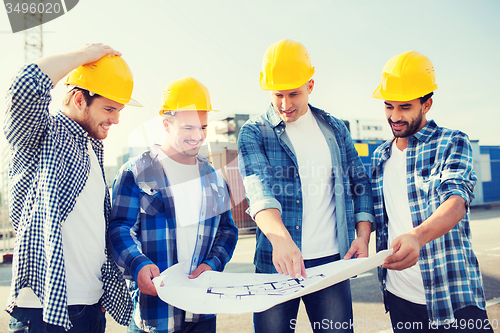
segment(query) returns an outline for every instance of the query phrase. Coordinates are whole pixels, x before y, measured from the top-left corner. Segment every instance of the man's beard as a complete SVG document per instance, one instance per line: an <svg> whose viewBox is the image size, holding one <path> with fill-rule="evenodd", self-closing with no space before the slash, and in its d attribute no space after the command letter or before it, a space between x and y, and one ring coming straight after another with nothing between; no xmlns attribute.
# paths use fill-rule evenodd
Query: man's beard
<svg viewBox="0 0 500 333"><path fill-rule="evenodd" d="M102 140L107 137L107 133L102 137L103 135L99 133L99 125L90 115L90 110L88 106L86 106L83 114L77 121L81 127L89 133L89 136L95 139Z"/></svg>
<svg viewBox="0 0 500 333"><path fill-rule="evenodd" d="M394 137L406 138L418 132L420 126L423 118L422 107L417 118L412 120L410 124L410 122L403 121L393 122L389 117L388 121L391 127ZM392 124L406 124L406 130L396 132L393 127Z"/></svg>

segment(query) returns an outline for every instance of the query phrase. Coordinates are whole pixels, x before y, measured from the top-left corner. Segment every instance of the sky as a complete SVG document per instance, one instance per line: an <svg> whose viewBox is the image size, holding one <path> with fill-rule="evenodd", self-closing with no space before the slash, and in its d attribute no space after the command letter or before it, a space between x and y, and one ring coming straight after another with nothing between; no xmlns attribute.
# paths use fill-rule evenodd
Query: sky
<svg viewBox="0 0 500 333"><path fill-rule="evenodd" d="M371 97L380 80L383 65L393 56L409 50L417 51L429 57L435 66L437 88L428 119L433 119L441 126L462 130L482 145L500 145L500 108L496 101L500 88L500 0L423 0L419 1L399 0L301 0L246 1L230 0L166 0L122 1L81 0L76 7L64 15L43 25L43 56L73 51L87 43L102 42L120 51L133 72L135 84L133 97L143 104L143 108L126 107L121 113L120 124L112 127L106 141L106 164L113 164L117 156L134 143L133 132L147 133L161 127L161 120L157 115L163 90L169 82L187 76L192 76L206 85L210 92L213 106L220 113L211 113L210 120L217 120L236 113L261 114L270 103L269 93L261 90L258 82L264 53L268 46L284 38L300 42L308 49L315 71L315 86L309 100L311 104L324 110L341 119L385 119L383 101ZM0 8L0 94L4 95L12 77L24 62L24 32L12 33L6 12ZM61 81L53 91L52 111L60 108L64 90ZM2 135L1 145L6 145Z"/></svg>

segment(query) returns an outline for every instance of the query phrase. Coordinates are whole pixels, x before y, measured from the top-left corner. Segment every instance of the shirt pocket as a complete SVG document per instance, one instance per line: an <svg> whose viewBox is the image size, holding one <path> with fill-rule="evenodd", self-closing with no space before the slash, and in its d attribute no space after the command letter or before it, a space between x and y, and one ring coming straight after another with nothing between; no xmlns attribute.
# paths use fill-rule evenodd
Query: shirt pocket
<svg viewBox="0 0 500 333"><path fill-rule="evenodd" d="M155 182L138 182L139 191L140 207L140 212L152 216L159 214L164 212L164 205L162 196L158 184Z"/></svg>
<svg viewBox="0 0 500 333"><path fill-rule="evenodd" d="M417 171L417 176L415 181L417 188L421 191L425 198L427 200L433 197L433 192L437 190L441 180L441 163L436 163L436 164L425 167Z"/></svg>
<svg viewBox="0 0 500 333"><path fill-rule="evenodd" d="M217 184L212 183L210 184L211 188L211 193L212 193L211 197L213 208L213 213L216 215L222 214L224 209L224 188L221 187Z"/></svg>

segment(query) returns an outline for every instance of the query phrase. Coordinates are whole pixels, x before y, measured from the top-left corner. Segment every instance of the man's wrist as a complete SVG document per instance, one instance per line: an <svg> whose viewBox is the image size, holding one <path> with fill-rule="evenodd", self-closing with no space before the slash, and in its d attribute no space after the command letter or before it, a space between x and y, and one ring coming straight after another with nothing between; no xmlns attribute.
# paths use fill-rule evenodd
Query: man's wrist
<svg viewBox="0 0 500 333"><path fill-rule="evenodd" d="M427 242L424 235L425 234L424 230L425 228L419 226L417 227L412 229L407 233L409 234L416 238L420 248L422 248Z"/></svg>
<svg viewBox="0 0 500 333"><path fill-rule="evenodd" d="M266 236L270 242L273 247L288 241L293 241L289 233L288 232L284 233L278 233L272 232L267 235Z"/></svg>
<svg viewBox="0 0 500 333"><path fill-rule="evenodd" d="M367 221L361 221L356 224L357 238L359 238L363 239L368 243L370 238L372 226L371 222Z"/></svg>

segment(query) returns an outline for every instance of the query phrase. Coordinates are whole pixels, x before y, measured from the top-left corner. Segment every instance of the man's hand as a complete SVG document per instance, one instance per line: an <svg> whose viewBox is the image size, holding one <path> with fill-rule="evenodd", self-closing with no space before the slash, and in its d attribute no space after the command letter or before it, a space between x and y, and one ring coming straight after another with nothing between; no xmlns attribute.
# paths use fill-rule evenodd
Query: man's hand
<svg viewBox="0 0 500 333"><path fill-rule="evenodd" d="M82 65L90 63L98 60L104 56L111 55L121 56L121 53L115 50L109 46L99 43L95 44L88 44L77 50L72 52L45 57L35 61L41 71L45 73L50 78L54 85L74 69Z"/></svg>
<svg viewBox="0 0 500 333"><path fill-rule="evenodd" d="M419 238L412 232L410 231L399 236L392 242L393 254L387 257L382 267L389 269L396 270L403 270L417 264L419 256L421 247Z"/></svg>
<svg viewBox="0 0 500 333"><path fill-rule="evenodd" d="M272 243L273 249L272 257L273 263L278 273L288 275L295 278L299 278L301 276L306 277L306 273L303 258L301 253L299 249L292 239L288 237L289 238L277 239L275 238Z"/></svg>
<svg viewBox="0 0 500 333"><path fill-rule="evenodd" d="M206 271L211 271L213 270L211 266L205 263L202 263L197 267L195 271L191 273L188 277L189 279L193 279L198 277L201 274Z"/></svg>
<svg viewBox="0 0 500 333"><path fill-rule="evenodd" d="M255 216L255 221L257 225L266 236L272 245L273 249L272 256L273 263L278 273L288 275L295 278L299 278L301 276L306 277L304 262L300 250L294 242L282 221L280 211L274 208L272 209L265 209L258 212Z"/></svg>
<svg viewBox="0 0 500 333"><path fill-rule="evenodd" d="M121 56L122 54L118 51L115 50L109 46L101 43L96 43L92 44L85 44L83 47L76 51L76 53L81 53L84 57L83 64L91 63L98 60L103 57L109 55Z"/></svg>
<svg viewBox="0 0 500 333"><path fill-rule="evenodd" d="M346 260L351 259L353 255L357 258L368 257L369 251L368 245L370 240L370 237L372 226L371 222L365 221L361 221L356 224L357 234L357 238L353 241L349 250L346 254L343 259Z"/></svg>
<svg viewBox="0 0 500 333"><path fill-rule="evenodd" d="M157 296L157 292L152 280L156 277L160 275L159 268L153 264L149 264L141 268L137 276L137 283L139 288L142 293L154 296Z"/></svg>
<svg viewBox="0 0 500 333"><path fill-rule="evenodd" d="M358 237L353 241L349 250L344 257L344 261L345 260L351 259L354 254L355 259L356 258L368 257L368 242L363 238Z"/></svg>

